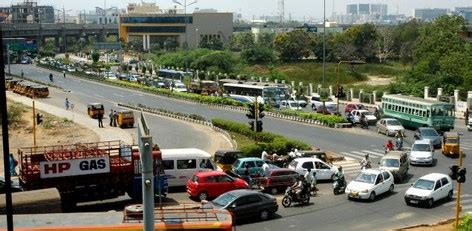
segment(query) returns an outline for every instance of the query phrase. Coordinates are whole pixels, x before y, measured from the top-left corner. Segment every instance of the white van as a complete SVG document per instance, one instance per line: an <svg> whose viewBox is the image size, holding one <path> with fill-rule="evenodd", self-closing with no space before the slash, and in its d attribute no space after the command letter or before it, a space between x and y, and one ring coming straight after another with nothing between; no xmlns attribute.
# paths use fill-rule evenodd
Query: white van
<svg viewBox="0 0 472 231"><path fill-rule="evenodd" d="M304 157L302 158L297 158L292 161L289 165L288 168L294 170L301 175L305 174L308 168L312 169L311 170L316 172L316 176L315 174L317 180L331 180L335 173L339 172L338 171L337 167L331 165L317 158L311 157Z"/></svg>
<svg viewBox="0 0 472 231"><path fill-rule="evenodd" d="M212 159L210 154L202 150L194 148L188 148L184 149L161 149L162 157L162 165L164 169L165 173L168 179L168 187L179 186L185 186L188 180L192 177L195 172L198 172L212 170L216 170L216 164L210 159Z"/></svg>

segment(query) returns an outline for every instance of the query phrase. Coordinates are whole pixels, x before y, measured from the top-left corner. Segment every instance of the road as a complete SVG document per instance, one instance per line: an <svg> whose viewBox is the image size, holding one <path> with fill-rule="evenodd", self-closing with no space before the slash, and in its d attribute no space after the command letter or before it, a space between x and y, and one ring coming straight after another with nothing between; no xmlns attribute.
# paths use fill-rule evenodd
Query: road
<svg viewBox="0 0 472 231"><path fill-rule="evenodd" d="M251 223L242 225L239 229L246 230L313 230L322 226L324 230L344 230L347 226L351 230L382 230L412 224L433 222L454 216L453 203L440 204L432 209L417 208L406 206L403 201L403 196L407 188L420 176L433 172L448 173L450 164L457 163L457 160L444 157L439 150L435 153L436 163L434 167L421 167L411 166L408 178L401 184L396 185L395 193L371 203L352 201L347 201L345 196L334 196L328 191L317 200L314 205L292 208L280 208L278 213L279 217L268 222ZM30 65L11 65L12 72L18 74L23 69L26 77L32 78L40 81L48 82L47 76L51 72L57 77L54 84L79 95L71 101L80 101L84 104L93 101L106 102L110 105L119 102L141 103L148 106L161 108L184 113L198 114L210 119L215 118L228 119L246 123L245 113L222 110L199 104L191 103L140 92L69 77L65 79L59 78L60 73L38 68ZM382 155L383 144L388 138L376 133L374 128L367 130L358 128L348 129L334 129L264 117L264 130L285 135L291 138L299 139L315 146L332 151L353 158L352 163L347 170L348 180L352 178L360 169L355 162L368 152L376 163ZM466 131L463 121L457 121L455 130L463 134L461 141L462 147L467 155L472 148L472 134ZM464 211L472 211L472 184L463 184ZM173 126L167 126L168 139L182 139L199 140L199 136L191 133L183 134L176 132L172 132ZM45 100L57 100L60 104L68 93L64 93L57 98L49 98ZM412 132L408 130L406 147L413 142L412 137ZM471 158L464 158L464 165L470 169L472 163ZM177 193L168 197L179 197ZM326 184L327 189L331 185Z"/></svg>

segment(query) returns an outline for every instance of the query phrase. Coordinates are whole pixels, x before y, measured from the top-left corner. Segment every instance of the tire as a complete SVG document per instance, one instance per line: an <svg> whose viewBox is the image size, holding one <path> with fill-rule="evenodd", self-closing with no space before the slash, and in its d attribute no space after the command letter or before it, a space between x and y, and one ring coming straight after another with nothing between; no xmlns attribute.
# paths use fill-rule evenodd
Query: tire
<svg viewBox="0 0 472 231"><path fill-rule="evenodd" d="M284 196L282 200L282 205L285 207L289 207L291 205L292 201L292 199L288 196Z"/></svg>
<svg viewBox="0 0 472 231"><path fill-rule="evenodd" d="M389 193L393 193L394 189L394 185L392 184L389 188Z"/></svg>
<svg viewBox="0 0 472 231"><path fill-rule="evenodd" d="M400 175L399 177L398 175L397 181L398 179L398 183L402 183L403 179L404 178Z"/></svg>
<svg viewBox="0 0 472 231"><path fill-rule="evenodd" d="M259 216L260 220L264 220L263 221L268 219L269 217L270 219L271 214L270 212L266 210L263 210L261 211Z"/></svg>
<svg viewBox="0 0 472 231"><path fill-rule="evenodd" d="M429 199L427 203L427 207L430 208L432 208L434 204L434 203L433 199Z"/></svg>
<svg viewBox="0 0 472 231"><path fill-rule="evenodd" d="M209 199L208 198L208 194L205 192L200 192L198 195L198 199L201 201Z"/></svg>
<svg viewBox="0 0 472 231"><path fill-rule="evenodd" d="M309 204L310 200L310 196L308 193L303 201L302 199L302 204L307 205Z"/></svg>
<svg viewBox="0 0 472 231"><path fill-rule="evenodd" d="M453 191L451 191L453 190L449 191L448 195L446 199L448 200L446 201L452 201L453 199Z"/></svg>
<svg viewBox="0 0 472 231"><path fill-rule="evenodd" d="M374 191L370 194L369 199L370 201L374 201L376 197L376 193Z"/></svg>
<svg viewBox="0 0 472 231"><path fill-rule="evenodd" d="M338 191L335 189L333 189L333 193L334 195L338 195Z"/></svg>
<svg viewBox="0 0 472 231"><path fill-rule="evenodd" d="M269 194L276 195L278 191L278 189L276 187L272 187L267 190L271 193Z"/></svg>

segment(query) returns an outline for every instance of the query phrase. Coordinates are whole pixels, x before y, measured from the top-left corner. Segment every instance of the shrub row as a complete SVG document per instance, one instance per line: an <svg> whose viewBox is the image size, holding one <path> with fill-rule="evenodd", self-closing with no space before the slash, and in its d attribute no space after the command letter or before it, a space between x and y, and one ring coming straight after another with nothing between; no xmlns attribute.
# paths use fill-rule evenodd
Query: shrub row
<svg viewBox="0 0 472 231"><path fill-rule="evenodd" d="M287 138L281 135L276 134L269 132L261 132L257 134L257 138L260 142L259 143L246 146L240 148L244 155L250 157L260 157L261 153L265 150L269 152L275 152L279 155L284 155L288 153L292 148L297 148L302 150L306 149L310 149L310 145L303 142ZM234 132L245 136L252 139L256 139L256 133L250 129L248 125L228 120L218 119L213 119L212 122L214 126L218 127L227 131Z"/></svg>
<svg viewBox="0 0 472 231"><path fill-rule="evenodd" d="M343 123L347 122L345 118L341 116L335 115L325 115L318 113L307 112L290 110L288 109L284 109L286 110L276 111L279 113L284 115L293 116L299 117L305 119L310 119L317 120L328 125L328 126L332 127L337 123Z"/></svg>

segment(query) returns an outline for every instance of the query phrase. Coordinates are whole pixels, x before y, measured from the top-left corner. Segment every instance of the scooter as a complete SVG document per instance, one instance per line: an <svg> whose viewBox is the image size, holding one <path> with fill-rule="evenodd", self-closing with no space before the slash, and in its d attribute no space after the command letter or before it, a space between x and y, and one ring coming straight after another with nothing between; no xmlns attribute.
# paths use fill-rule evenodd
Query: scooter
<svg viewBox="0 0 472 231"><path fill-rule="evenodd" d="M345 178L343 177L334 176L333 181L333 194L336 195L345 193L346 183Z"/></svg>
<svg viewBox="0 0 472 231"><path fill-rule="evenodd" d="M309 189L308 191L306 186L304 190L303 189L300 195L300 199L299 200L295 192L292 187L288 187L285 192L285 194L282 200L282 205L285 207L289 207L293 201L294 202L304 205L305 205L309 204L310 198L310 194Z"/></svg>
<svg viewBox="0 0 472 231"><path fill-rule="evenodd" d="M396 141L395 145L397 150L400 151L402 150L403 146L403 139L399 138L397 138Z"/></svg>
<svg viewBox="0 0 472 231"><path fill-rule="evenodd" d="M369 161L365 163L362 163L361 161L361 170L370 169L371 167L371 162Z"/></svg>

